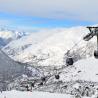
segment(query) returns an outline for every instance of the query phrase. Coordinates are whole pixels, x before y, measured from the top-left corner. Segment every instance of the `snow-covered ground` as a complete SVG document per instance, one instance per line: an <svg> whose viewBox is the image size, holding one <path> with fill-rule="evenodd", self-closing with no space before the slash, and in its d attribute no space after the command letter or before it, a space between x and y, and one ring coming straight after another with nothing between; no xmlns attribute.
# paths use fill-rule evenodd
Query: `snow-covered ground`
<svg viewBox="0 0 98 98"><path fill-rule="evenodd" d="M93 57L85 59L81 60L77 61L79 62L74 63L74 65L64 69L64 71L63 69L61 74L60 74L62 82L63 81L64 81L79 80L77 79L82 80L95 82L98 82L98 59L96 59Z"/></svg>
<svg viewBox="0 0 98 98"><path fill-rule="evenodd" d="M39 98L36 94L35 90L36 91L44 91L41 93L42 92L38 92L38 95L41 96L40 94L46 94L47 96L45 97L51 97L49 96L48 95L52 95L56 97L56 95L58 96L57 98L63 97L64 96L66 98L66 93L67 94L70 94L68 95L67 96L69 98L73 97L70 95L76 96L76 94L77 94L83 98L86 98L84 97L89 96L91 98L97 98L92 96L98 96L98 89L97 91L98 87L98 59L92 58L87 58L89 59L85 59L78 61L71 66L68 66L59 70L58 68L57 73L61 73L59 74L60 78L58 79L55 78L55 73L54 73L49 77L46 76L46 80L42 86L38 85L41 83L41 79L40 78L38 79L35 78L34 81L36 81L34 85L34 86L31 91L34 91L34 93L32 92L30 92L34 94L30 96L35 96L35 98ZM27 90L24 85L21 83L25 82L23 80L19 85L17 81L17 84L12 86L12 89L15 89L16 86L18 89L19 90L23 90L23 87L24 88L25 88L24 90ZM29 78L26 80L24 80L28 82L26 85L28 84L30 85L29 82L27 81L32 81L33 83L33 78ZM19 93L18 94L21 98L23 97L21 97L24 92ZM55 94L46 93L44 92L51 92ZM24 95L28 93L29 92L25 92L25 94ZM61 94L56 94L57 93L63 93ZM8 94L11 95L11 92ZM52 70L48 70L49 72ZM10 87L12 84L9 85L9 86ZM29 86L30 87L31 89L31 86ZM83 92L83 96L82 94Z"/></svg>
<svg viewBox="0 0 98 98"><path fill-rule="evenodd" d="M71 95L61 94L57 94L45 92L21 92L13 90L14 91L8 91L0 93L0 98L72 98Z"/></svg>

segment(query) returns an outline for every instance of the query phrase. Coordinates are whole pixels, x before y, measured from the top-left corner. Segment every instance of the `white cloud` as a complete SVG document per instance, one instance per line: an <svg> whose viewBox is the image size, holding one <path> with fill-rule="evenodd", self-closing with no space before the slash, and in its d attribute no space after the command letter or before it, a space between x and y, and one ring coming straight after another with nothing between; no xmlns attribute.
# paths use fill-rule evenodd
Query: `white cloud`
<svg viewBox="0 0 98 98"><path fill-rule="evenodd" d="M66 19L78 20L91 21L91 22L96 21L98 22L98 0L0 0L0 11L3 12L7 12L11 13L24 15L35 16L49 18Z"/></svg>

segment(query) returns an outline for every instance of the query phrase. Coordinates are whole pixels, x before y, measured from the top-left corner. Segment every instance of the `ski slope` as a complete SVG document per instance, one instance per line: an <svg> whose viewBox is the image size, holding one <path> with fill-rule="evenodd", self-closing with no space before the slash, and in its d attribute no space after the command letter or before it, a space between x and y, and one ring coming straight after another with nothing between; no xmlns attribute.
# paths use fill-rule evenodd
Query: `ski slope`
<svg viewBox="0 0 98 98"><path fill-rule="evenodd" d="M14 91L8 91L0 93L0 98L71 98L71 95L62 94L58 94L45 92L21 92L13 90Z"/></svg>
<svg viewBox="0 0 98 98"><path fill-rule="evenodd" d="M83 80L84 79L88 81L91 81L98 82L98 59L96 59L93 57L88 59L78 61L75 65L78 70L82 70L81 71L79 75L79 79Z"/></svg>
<svg viewBox="0 0 98 98"><path fill-rule="evenodd" d="M63 72L60 74L60 80L64 81L62 82L79 80L94 82L98 82L98 59L93 58L89 58L87 59L81 60L77 62L72 66L71 66L66 70L69 72L64 74L65 69L61 71ZM23 92L12 90L13 91L8 91L0 93L0 98L73 98L74 96L73 94L73 96L69 94L65 94L67 93L63 94L53 93L36 91L35 93L35 91L29 92L23 91L25 92ZM90 97L87 97L85 96L81 98L96 98L98 94L97 91L95 94ZM77 82L74 86L76 89L78 85L77 86Z"/></svg>

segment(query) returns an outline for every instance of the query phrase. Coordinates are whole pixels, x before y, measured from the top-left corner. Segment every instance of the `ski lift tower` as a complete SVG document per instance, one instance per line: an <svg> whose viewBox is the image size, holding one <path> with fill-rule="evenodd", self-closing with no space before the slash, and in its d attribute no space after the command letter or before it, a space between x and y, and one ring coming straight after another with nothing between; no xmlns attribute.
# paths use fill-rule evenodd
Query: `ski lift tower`
<svg viewBox="0 0 98 98"><path fill-rule="evenodd" d="M97 37L97 50L94 51L94 57L98 59L98 27L89 27L91 26L87 27L89 29L90 33L87 34L83 39L86 41L88 41L95 36Z"/></svg>

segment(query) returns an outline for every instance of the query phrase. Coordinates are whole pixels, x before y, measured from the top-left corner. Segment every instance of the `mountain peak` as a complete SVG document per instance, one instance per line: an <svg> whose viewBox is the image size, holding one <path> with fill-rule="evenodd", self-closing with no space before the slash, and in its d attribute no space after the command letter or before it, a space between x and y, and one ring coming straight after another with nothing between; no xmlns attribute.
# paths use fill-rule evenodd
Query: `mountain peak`
<svg viewBox="0 0 98 98"><path fill-rule="evenodd" d="M13 40L15 40L27 35L29 34L26 32L22 32L14 30L7 29L5 28L1 28L0 31L0 47L2 47L6 45Z"/></svg>

